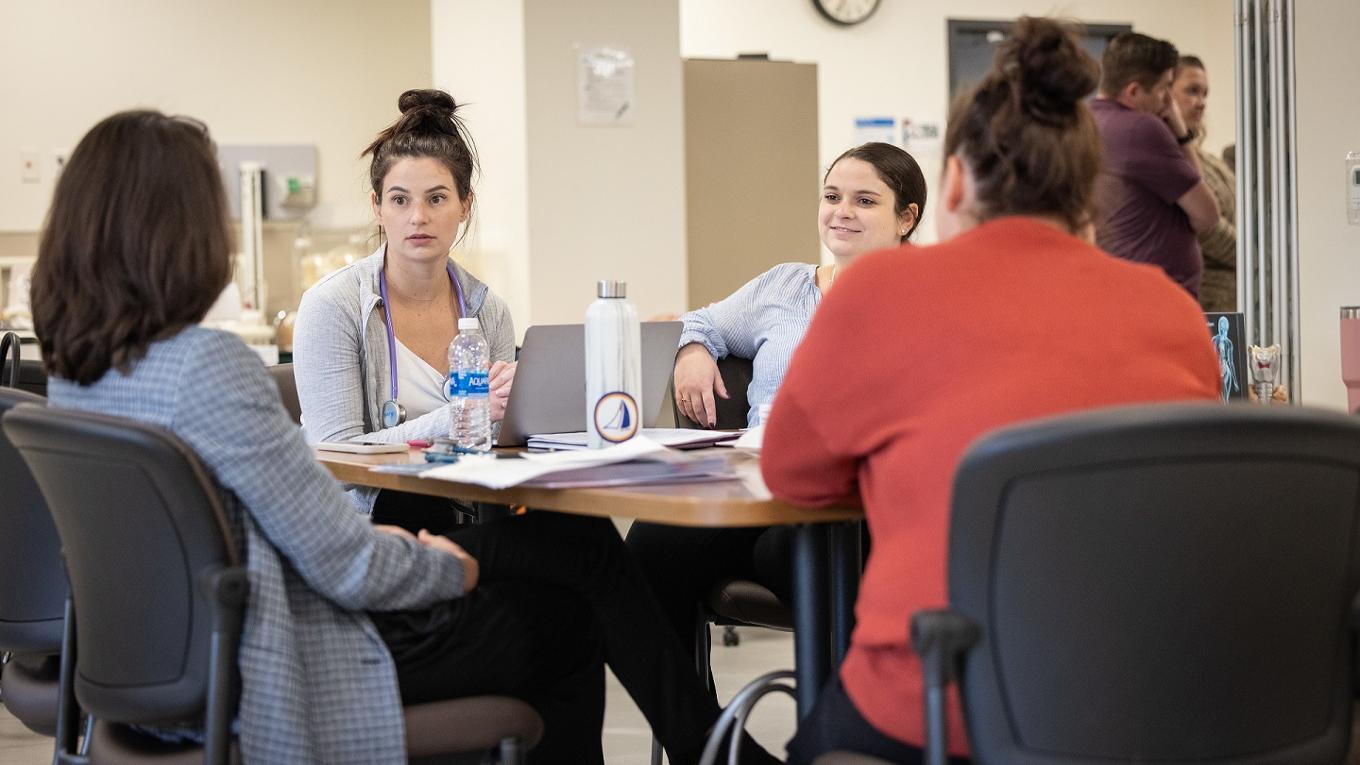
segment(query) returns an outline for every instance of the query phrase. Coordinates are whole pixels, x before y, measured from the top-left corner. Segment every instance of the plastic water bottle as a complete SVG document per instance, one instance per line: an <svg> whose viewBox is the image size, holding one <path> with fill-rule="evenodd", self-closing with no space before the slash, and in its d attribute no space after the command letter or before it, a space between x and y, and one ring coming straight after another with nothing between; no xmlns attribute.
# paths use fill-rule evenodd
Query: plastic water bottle
<svg viewBox="0 0 1360 765"><path fill-rule="evenodd" d="M602 448L629 440L639 432L643 407L641 396L641 351L640 326L636 311L626 297L626 283L617 281L599 281L597 289L597 298L587 310L584 331L587 406L586 417L587 443L592 448Z"/></svg>
<svg viewBox="0 0 1360 765"><path fill-rule="evenodd" d="M461 449L488 451L492 448L489 393L489 347L476 318L459 318L458 323L458 334L449 346L449 377L446 384L452 424L451 437Z"/></svg>

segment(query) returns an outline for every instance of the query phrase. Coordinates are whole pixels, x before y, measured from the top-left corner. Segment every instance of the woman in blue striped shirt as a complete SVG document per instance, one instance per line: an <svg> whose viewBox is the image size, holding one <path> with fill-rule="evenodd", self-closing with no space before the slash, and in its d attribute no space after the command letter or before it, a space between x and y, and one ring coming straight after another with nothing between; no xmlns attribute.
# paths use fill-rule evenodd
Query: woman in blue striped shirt
<svg viewBox="0 0 1360 765"><path fill-rule="evenodd" d="M867 143L844 152L831 166L824 177L818 214L820 239L834 257L834 264L783 263L756 277L725 299L683 315L684 328L676 361L674 387L679 409L693 421L710 428L716 424L715 396L728 398L715 361L729 355L753 360L753 377L747 392L749 404L748 424L756 425L761 405L770 403L823 295L833 287L837 273L865 253L906 243L920 221L926 202L926 181L916 161L905 151L886 143ZM626 541L684 644L691 645L697 626L697 604L719 582L733 578L757 580L787 603L790 588L789 537L786 527L705 529L634 523Z"/></svg>

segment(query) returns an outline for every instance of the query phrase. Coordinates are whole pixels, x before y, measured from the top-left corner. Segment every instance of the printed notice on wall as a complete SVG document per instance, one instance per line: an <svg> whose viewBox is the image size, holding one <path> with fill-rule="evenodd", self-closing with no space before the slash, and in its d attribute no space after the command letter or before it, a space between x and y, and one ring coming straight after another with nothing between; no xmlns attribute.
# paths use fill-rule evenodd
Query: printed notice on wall
<svg viewBox="0 0 1360 765"><path fill-rule="evenodd" d="M633 120L635 88L634 79L634 57L626 50L614 47L577 47L578 92L578 123L585 125L608 125L631 124Z"/></svg>

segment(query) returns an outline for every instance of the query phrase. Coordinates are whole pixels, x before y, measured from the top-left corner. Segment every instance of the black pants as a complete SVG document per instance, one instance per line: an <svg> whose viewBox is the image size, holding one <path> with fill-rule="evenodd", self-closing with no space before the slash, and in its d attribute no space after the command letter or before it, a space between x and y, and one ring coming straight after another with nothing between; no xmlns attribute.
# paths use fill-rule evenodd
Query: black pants
<svg viewBox="0 0 1360 765"><path fill-rule="evenodd" d="M795 734L788 744L788 765L808 765L819 755L831 751L849 752L870 755L901 765L924 765L924 755L922 750L884 735L863 718L846 693L838 676L834 676L824 688L808 717L801 721ZM949 757L949 765L968 765L970 761L962 758Z"/></svg>
<svg viewBox="0 0 1360 765"><path fill-rule="evenodd" d="M512 514L511 508L503 504L480 502L468 502L392 490L382 490L377 494L371 516L372 523L398 526L414 534L423 529L436 534L448 533L463 524L506 516Z"/></svg>
<svg viewBox="0 0 1360 765"><path fill-rule="evenodd" d="M375 524L391 525L403 528L414 534L423 529L435 534L446 533L455 529L471 510L468 506L450 499L385 489L380 491L375 499L370 520Z"/></svg>
<svg viewBox="0 0 1360 765"><path fill-rule="evenodd" d="M674 764L696 762L720 709L695 676L687 648L671 631L612 524L609 520L536 511L455 530L448 535L480 562L481 581L473 594L427 611L374 615L374 620L392 649L404 700L414 702L484 693L502 693L521 697L536 708L545 719L545 737L529 758L536 763L602 763L603 676L600 660L605 659L651 725ZM773 763L770 755L748 746L742 762Z"/></svg>
<svg viewBox="0 0 1360 765"><path fill-rule="evenodd" d="M627 546L666 615L666 621L693 658L695 635L699 626L698 606L716 585L725 580L737 578L755 581L770 589L783 603L791 603L791 559L792 527L712 528L691 528L636 522L628 533Z"/></svg>

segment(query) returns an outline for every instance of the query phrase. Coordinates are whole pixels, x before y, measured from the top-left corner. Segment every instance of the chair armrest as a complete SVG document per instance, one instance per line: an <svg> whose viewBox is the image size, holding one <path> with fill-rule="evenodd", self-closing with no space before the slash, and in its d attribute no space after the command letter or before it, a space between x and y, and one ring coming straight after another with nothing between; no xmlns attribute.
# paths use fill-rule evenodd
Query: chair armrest
<svg viewBox="0 0 1360 765"><path fill-rule="evenodd" d="M953 682L960 659L980 638L980 629L977 624L958 612L948 609L915 612L910 619L911 646L921 658L925 689L926 732L925 761L928 765L944 765L947 759L946 688Z"/></svg>
<svg viewBox="0 0 1360 765"><path fill-rule="evenodd" d="M207 706L205 713L205 736L204 761L213 765L227 765L230 754L230 727L237 701L237 651L242 628L243 616L249 593L249 579L245 569L237 567L228 567L205 572L200 575L199 585L209 597L212 610L212 638Z"/></svg>

